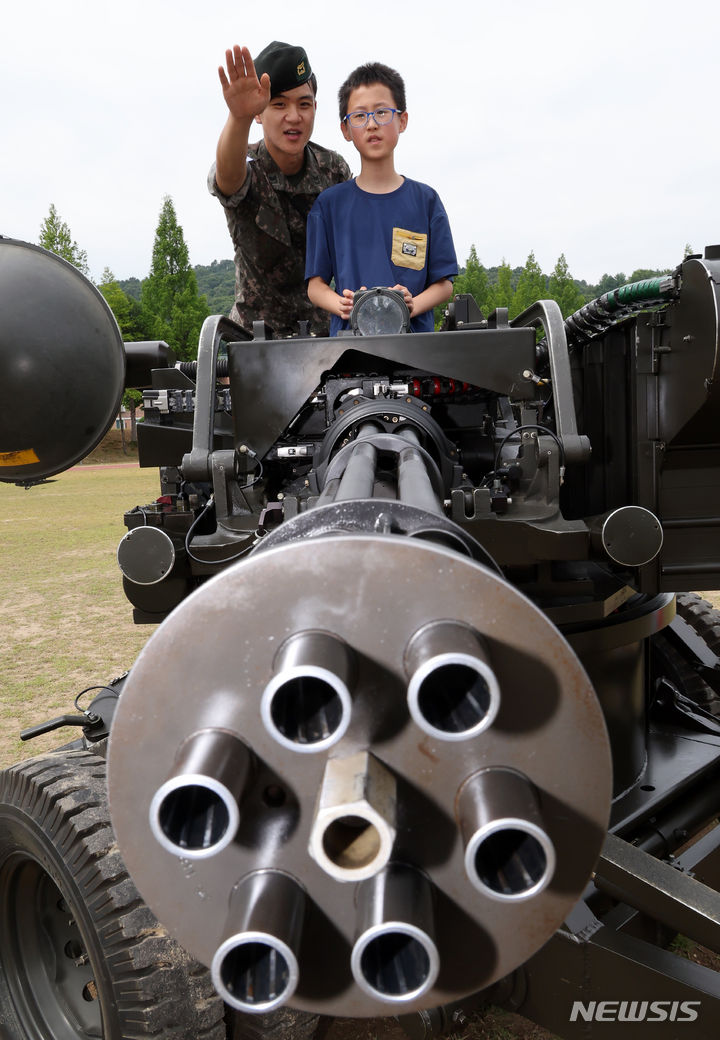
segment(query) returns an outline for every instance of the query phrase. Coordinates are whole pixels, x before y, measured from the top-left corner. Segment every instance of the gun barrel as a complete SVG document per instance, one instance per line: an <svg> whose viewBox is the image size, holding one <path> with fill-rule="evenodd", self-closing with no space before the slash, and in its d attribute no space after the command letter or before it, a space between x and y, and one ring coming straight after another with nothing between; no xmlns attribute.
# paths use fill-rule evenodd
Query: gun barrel
<svg viewBox="0 0 720 1040"><path fill-rule="evenodd" d="M479 634L460 622L442 620L433 622L414 633L405 650L405 665L408 676L407 697L410 714L420 728L437 739L456 741L473 738L491 725L500 707L500 687L496 676L488 660L487 651Z"/></svg>
<svg viewBox="0 0 720 1040"><path fill-rule="evenodd" d="M501 768L492 768L480 772L467 780L458 797L458 818L465 846L465 868L469 879L478 891L492 899L514 901L525 900L539 893L551 883L556 863L555 848L543 824L536 793L527 778L514 771Z"/></svg>
<svg viewBox="0 0 720 1040"><path fill-rule="evenodd" d="M371 997L389 1003L403 1003L419 998L434 985L440 968L440 956L434 940L434 927L431 885L420 872L400 864L392 864L358 887L357 936L351 955L351 969L358 986Z"/></svg>
<svg viewBox="0 0 720 1040"><path fill-rule="evenodd" d="M251 753L237 736L224 730L207 729L191 734L179 750L172 773L157 790L150 804L149 816L151 831L159 843L175 855L192 859L216 855L232 841L238 829L240 818L239 806L247 785L251 766Z"/></svg>
<svg viewBox="0 0 720 1040"><path fill-rule="evenodd" d="M284 747L300 753L316 753L324 750L340 740L349 726L352 706L350 687L353 669L352 656L348 645L330 633L318 631L297 632L285 642L278 653L273 676L264 689L261 702L261 715L268 733Z"/></svg>
<svg viewBox="0 0 720 1040"><path fill-rule="evenodd" d="M240 1011L258 1014L270 1011L291 999L299 979L298 949L302 932L305 904L304 892L293 879L280 872L261 870L244 879L233 892L225 937L213 957L211 969L214 984L226 1003Z"/></svg>

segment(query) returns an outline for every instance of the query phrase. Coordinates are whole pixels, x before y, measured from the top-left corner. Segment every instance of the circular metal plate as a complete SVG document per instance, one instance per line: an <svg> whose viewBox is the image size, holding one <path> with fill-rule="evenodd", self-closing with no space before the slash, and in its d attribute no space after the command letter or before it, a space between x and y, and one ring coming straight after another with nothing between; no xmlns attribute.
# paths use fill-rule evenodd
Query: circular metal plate
<svg viewBox="0 0 720 1040"><path fill-rule="evenodd" d="M158 917L200 961L210 964L223 937L230 896L239 879L262 867L286 871L306 890L308 906L299 958L300 977L292 1005L333 1015L366 1016L389 1014L389 1005L362 992L351 975L350 952L356 937L355 884L332 879L307 852L326 761L368 749L397 781L397 832L393 860L419 868L433 884L440 968L435 985L406 1009L449 1003L486 986L523 963L552 935L584 888L606 834L611 792L611 763L603 716L586 673L568 644L546 617L511 585L476 562L440 547L393 536L348 535L287 544L253 556L214 578L183 602L151 638L130 674L115 717L110 746L110 800L118 840L135 882ZM552 880L542 892L513 906L485 896L468 880L455 806L458 790L467 778L485 767L509 767L527 776L536 789L543 823L558 858ZM189 733L215 725L240 735L255 754L253 781L240 806L241 822L235 841L213 858L196 862L174 857L153 838L147 817L151 798L172 771L176 752ZM352 647L357 663L350 724L342 739L324 754L296 754L271 737L261 719L261 695L272 675L277 649L292 633L310 628L333 633ZM414 632L431 621L444 618L469 624L481 635L501 693L494 724L465 742L437 741L414 724L408 709L404 651Z"/></svg>

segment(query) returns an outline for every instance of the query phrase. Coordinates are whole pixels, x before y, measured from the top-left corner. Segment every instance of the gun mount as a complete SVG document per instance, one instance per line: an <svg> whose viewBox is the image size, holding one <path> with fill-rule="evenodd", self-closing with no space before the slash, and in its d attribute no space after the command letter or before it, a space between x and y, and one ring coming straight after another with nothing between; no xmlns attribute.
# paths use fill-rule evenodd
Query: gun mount
<svg viewBox="0 0 720 1040"><path fill-rule="evenodd" d="M592 1001L676 1001L672 1022L701 1003L694 1036L714 1036L720 1022L719 983L663 948L677 931L720 951L717 894L690 874L715 887L716 829L686 852L678 851L720 812L713 785L720 769L720 619L686 591L716 588L720 571L720 448L717 444L720 262L716 249L687 259L672 276L611 293L564 321L553 301L540 302L510 323L502 309L484 319L470 298L456 297L441 333L275 339L261 321L250 337L224 317L205 321L196 362L176 365L164 344L125 344L127 363L104 301L69 267L35 247L1 240L0 265L12 278L13 322L0 329L0 368L13 374L13 409L0 427L0 479L32 485L72 463L100 440L125 384L143 388L145 419L139 429L140 464L161 468L158 501L127 513L117 561L136 622L161 622L113 699L98 699L85 741L101 756L109 733L109 805L126 868L150 908L189 953L206 967L226 1007L260 1017L286 1005L311 1015L400 1016L413 1036L450 1020L444 1009L485 1000L507 1004L566 1037L585 1035ZM54 409L57 370L78 374L73 416L98 378L106 395L81 436ZM59 313L57 344L21 304L41 275ZM35 427L14 420L40 392L47 405ZM96 354L99 376L82 375L87 354ZM659 1011L646 1025L662 1035Z"/></svg>

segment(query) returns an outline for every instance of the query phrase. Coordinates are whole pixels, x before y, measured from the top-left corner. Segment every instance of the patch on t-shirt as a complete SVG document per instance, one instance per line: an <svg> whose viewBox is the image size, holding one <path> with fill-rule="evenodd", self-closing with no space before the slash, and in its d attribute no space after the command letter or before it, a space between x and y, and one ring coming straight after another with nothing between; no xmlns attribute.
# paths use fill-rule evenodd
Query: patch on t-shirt
<svg viewBox="0 0 720 1040"><path fill-rule="evenodd" d="M427 235L417 233L400 228L393 228L392 250L391 261L397 266L415 270L421 270L425 267L427 250Z"/></svg>

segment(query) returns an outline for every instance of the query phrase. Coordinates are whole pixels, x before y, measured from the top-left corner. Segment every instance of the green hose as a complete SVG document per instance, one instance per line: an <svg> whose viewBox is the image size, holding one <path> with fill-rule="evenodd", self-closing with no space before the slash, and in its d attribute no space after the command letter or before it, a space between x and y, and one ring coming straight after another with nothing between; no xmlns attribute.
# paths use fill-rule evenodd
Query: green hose
<svg viewBox="0 0 720 1040"><path fill-rule="evenodd" d="M632 306L640 301L647 302L664 302L664 298L672 288L672 283L668 286L663 284L669 282L665 275L626 284L608 292L601 299L607 302L607 309L613 311L626 306Z"/></svg>
<svg viewBox="0 0 720 1040"><path fill-rule="evenodd" d="M565 326L569 341L591 339L602 334L620 318L647 308L666 304L678 293L675 281L671 275L663 275L626 284L608 292L587 304L566 319Z"/></svg>

